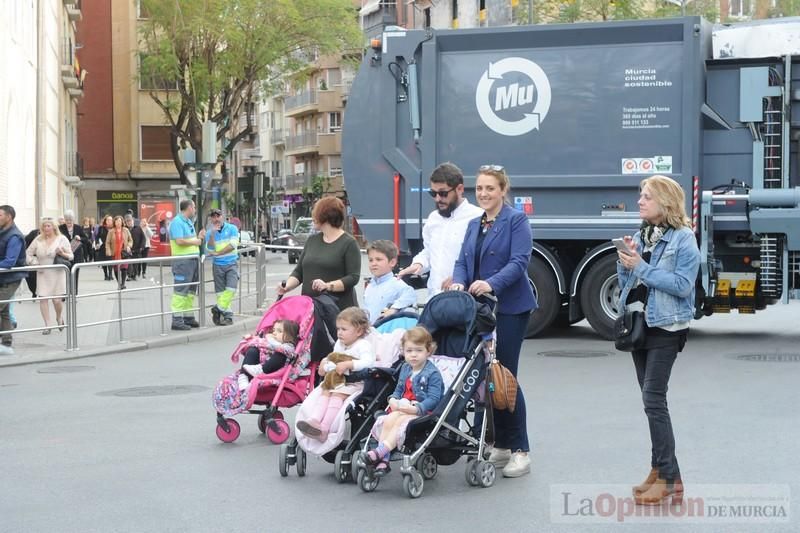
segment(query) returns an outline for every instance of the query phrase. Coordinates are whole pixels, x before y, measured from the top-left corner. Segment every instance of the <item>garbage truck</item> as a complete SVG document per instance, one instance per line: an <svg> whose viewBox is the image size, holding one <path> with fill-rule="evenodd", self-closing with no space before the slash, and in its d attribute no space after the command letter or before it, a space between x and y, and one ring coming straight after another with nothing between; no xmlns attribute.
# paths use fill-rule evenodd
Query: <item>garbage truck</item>
<svg viewBox="0 0 800 533"><path fill-rule="evenodd" d="M640 224L637 204L640 180L657 173L680 182L702 256L697 286L696 318L716 313L750 314L800 295L800 201L798 151L800 129L800 27L797 18L733 26L716 26L696 16L667 19L454 30L408 30L390 26L371 44L353 82L344 115L343 168L351 211L368 239L393 239L409 256L420 250L422 225L434 206L427 193L430 173L438 164L449 160L465 170L465 189L473 202L476 170L483 164L503 164L512 184L507 201L528 215L534 239L529 271L540 304L528 326L529 337L555 326L566 326L585 318L598 334L609 339L620 308L615 248L609 240L636 232Z"/></svg>

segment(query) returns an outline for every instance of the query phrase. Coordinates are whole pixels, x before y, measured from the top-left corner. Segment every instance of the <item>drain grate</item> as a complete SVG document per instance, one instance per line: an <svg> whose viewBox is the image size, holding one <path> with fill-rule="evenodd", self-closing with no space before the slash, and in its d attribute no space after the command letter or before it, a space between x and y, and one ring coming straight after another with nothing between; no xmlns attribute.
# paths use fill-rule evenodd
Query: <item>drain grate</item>
<svg viewBox="0 0 800 533"><path fill-rule="evenodd" d="M70 366L58 366L48 367L37 370L37 373L44 374L52 374L71 373L84 372L96 369L94 366L84 365L72 365Z"/></svg>
<svg viewBox="0 0 800 533"><path fill-rule="evenodd" d="M166 396L190 394L203 392L211 389L209 387L196 385L166 385L162 386L148 386L111 390L97 393L97 395L102 396L133 397L145 397Z"/></svg>
<svg viewBox="0 0 800 533"><path fill-rule="evenodd" d="M800 362L800 353L767 353L765 354L744 354L735 356L735 359L743 361L760 362L796 363Z"/></svg>
<svg viewBox="0 0 800 533"><path fill-rule="evenodd" d="M554 351L549 351L539 352L539 355L546 357L556 357L579 358L584 358L601 357L610 356L611 352L595 351L581 351L559 350Z"/></svg>

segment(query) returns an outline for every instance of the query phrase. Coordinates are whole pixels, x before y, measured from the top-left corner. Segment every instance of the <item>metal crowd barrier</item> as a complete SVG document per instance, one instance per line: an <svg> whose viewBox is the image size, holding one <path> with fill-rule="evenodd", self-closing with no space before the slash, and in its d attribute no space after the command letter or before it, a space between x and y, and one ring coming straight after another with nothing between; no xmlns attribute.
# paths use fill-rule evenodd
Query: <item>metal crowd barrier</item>
<svg viewBox="0 0 800 533"><path fill-rule="evenodd" d="M73 310L69 304L69 300L73 292L73 279L67 266L59 264L53 264L51 265L33 265L22 267L16 267L9 269L0 269L3 272L13 272L17 271L26 272L30 272L52 270L62 270L65 276L67 293L63 295L49 296L41 297L15 298L7 300L0 300L0 303L8 303L62 299L67 299L65 306L66 315L64 318L67 330L66 341L66 347L68 350L71 343L71 334L69 326L74 320ZM9 334L15 334L48 330L60 327L56 323L56 326L47 326L30 328L6 330L0 331L0 335ZM24 278L21 283L25 282Z"/></svg>
<svg viewBox="0 0 800 533"><path fill-rule="evenodd" d="M183 286L197 286L197 305L191 311L199 311L198 323L205 328L207 321L206 311L214 304L206 304L206 283L213 283L213 279L207 280L205 270L206 256L194 256L174 256L139 258L78 263L74 264L71 269L63 265L42 265L3 269L3 271L32 271L52 269L62 269L66 275L67 294L57 296L29 298L17 298L0 301L0 303L48 300L59 298L65 299L65 326L67 330L65 350L70 351L79 349L78 329L114 323L118 323L120 343L124 341L123 321L156 317L160 317L161 335L167 335L166 317L172 314L171 309L165 303L165 290ZM133 287L78 294L74 291L80 271L89 268L124 265L145 264L151 265L158 263L159 277L158 282L151 286ZM254 312L260 310L266 302L266 256L263 244L254 244L239 249L239 283L237 288L238 314L245 314L245 298L255 298ZM77 310L78 300L115 294L117 298L117 317L104 320L83 323L79 323ZM122 293L136 293L146 291L159 291L159 311L129 316L124 316ZM198 262L198 280L194 282L175 283L165 282L164 271L165 266L179 260L192 260ZM15 334L53 329L53 325L41 327L0 331L0 334ZM254 261L249 261L249 253L254 253ZM167 274L171 277L171 268Z"/></svg>

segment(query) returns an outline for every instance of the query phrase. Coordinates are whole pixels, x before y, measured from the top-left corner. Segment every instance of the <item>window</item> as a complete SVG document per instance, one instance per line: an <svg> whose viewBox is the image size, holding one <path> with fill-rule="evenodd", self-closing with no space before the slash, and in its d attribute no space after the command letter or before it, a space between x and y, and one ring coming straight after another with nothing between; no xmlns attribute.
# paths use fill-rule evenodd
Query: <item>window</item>
<svg viewBox="0 0 800 533"><path fill-rule="evenodd" d="M281 161L277 160L273 160L275 161L271 161L271 176L276 178L281 177Z"/></svg>
<svg viewBox="0 0 800 533"><path fill-rule="evenodd" d="M149 19L150 15L146 7L142 5L143 0L138 0L137 3L137 18L141 20L142 19Z"/></svg>
<svg viewBox="0 0 800 533"><path fill-rule="evenodd" d="M730 0L730 16L734 17L741 18L749 17L752 13L752 9L750 0Z"/></svg>
<svg viewBox="0 0 800 533"><path fill-rule="evenodd" d="M429 7L424 9L424 28L426 29L431 27L431 8Z"/></svg>
<svg viewBox="0 0 800 533"><path fill-rule="evenodd" d="M173 159L171 149L171 126L143 126L140 126L140 144L141 160L162 161L170 161Z"/></svg>
<svg viewBox="0 0 800 533"><path fill-rule="evenodd" d="M329 132L333 133L341 130L341 112L329 112Z"/></svg>
<svg viewBox="0 0 800 533"><path fill-rule="evenodd" d="M139 86L140 90L177 90L177 80L174 76L170 78L165 76L157 64L155 64L155 59L144 53L139 53Z"/></svg>

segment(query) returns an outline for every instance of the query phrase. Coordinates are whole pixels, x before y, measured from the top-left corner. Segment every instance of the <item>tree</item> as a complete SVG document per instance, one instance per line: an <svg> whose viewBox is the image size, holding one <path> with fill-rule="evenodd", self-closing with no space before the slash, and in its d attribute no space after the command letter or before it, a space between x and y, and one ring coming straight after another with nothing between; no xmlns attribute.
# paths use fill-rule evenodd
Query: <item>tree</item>
<svg viewBox="0 0 800 533"><path fill-rule="evenodd" d="M252 132L252 117L248 110L260 89L267 90L289 73L297 74L316 56L330 54L359 47L362 38L352 0L141 0L147 18L140 25L140 77L156 87L149 94L163 112L167 123L171 128L171 148L173 160L183 182L187 183L179 153L180 148L192 147L199 155L202 151L202 124L209 119L217 124L217 140L225 143L217 161L222 161L238 142ZM244 112L247 125L225 142L234 127L234 120ZM160 90L167 87L176 90Z"/></svg>

